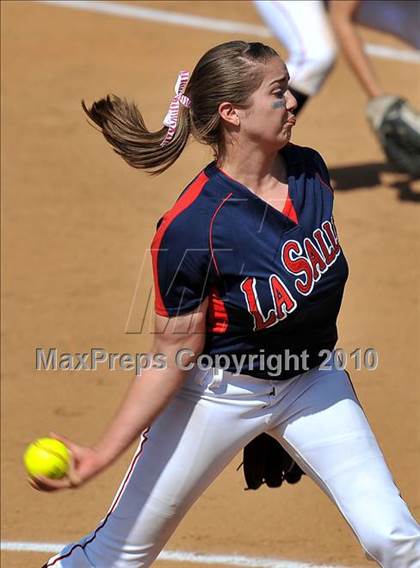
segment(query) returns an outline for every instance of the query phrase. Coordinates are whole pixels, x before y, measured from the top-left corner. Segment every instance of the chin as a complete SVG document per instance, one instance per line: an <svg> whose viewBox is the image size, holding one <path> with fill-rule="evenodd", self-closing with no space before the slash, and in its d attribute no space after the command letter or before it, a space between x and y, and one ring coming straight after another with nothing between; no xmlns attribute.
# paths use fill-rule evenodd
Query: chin
<svg viewBox="0 0 420 568"><path fill-rule="evenodd" d="M264 147L267 152L275 151L276 152L280 150L288 144L291 138L290 133L280 132L282 133L277 134L276 138L269 140L261 141L261 147Z"/></svg>

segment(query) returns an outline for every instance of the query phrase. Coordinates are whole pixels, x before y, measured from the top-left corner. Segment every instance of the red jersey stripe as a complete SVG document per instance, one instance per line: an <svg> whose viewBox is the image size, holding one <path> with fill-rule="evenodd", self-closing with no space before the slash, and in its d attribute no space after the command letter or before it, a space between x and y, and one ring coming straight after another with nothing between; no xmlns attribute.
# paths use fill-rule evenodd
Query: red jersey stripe
<svg viewBox="0 0 420 568"><path fill-rule="evenodd" d="M209 240L211 255L215 268L218 274L219 276L220 274L219 269L214 254L212 233L214 220L219 211L224 204L233 194L233 192L232 192L227 195L219 205L215 211L213 215L210 223Z"/></svg>
<svg viewBox="0 0 420 568"><path fill-rule="evenodd" d="M206 183L209 179L203 171L200 174L185 191L170 210L165 214L161 223L153 239L151 247L155 292L155 311L160 315L169 316L163 301L158 279L158 259L160 244L167 229L174 219L186 209L197 199Z"/></svg>
<svg viewBox="0 0 420 568"><path fill-rule="evenodd" d="M208 317L208 331L215 333L225 333L228 328L228 314L222 298L220 296L216 288L212 288L209 296Z"/></svg>
<svg viewBox="0 0 420 568"><path fill-rule="evenodd" d="M288 194L282 213L286 216L291 220L297 224L298 222L296 211L295 211L292 200L290 199L290 195Z"/></svg>

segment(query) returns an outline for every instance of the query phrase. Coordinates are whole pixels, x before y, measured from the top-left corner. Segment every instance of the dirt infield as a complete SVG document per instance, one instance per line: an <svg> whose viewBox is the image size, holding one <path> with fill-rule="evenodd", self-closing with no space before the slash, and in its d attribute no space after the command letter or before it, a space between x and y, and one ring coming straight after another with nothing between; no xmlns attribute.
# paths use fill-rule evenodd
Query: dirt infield
<svg viewBox="0 0 420 568"><path fill-rule="evenodd" d="M130 458L129 454L94 482L76 491L51 495L35 493L26 483L20 457L27 442L54 429L84 444L94 443L131 378L131 372L35 372L35 347L55 346L61 352L85 352L93 346L116 352L146 352L150 344L149 333L124 333L138 329L151 284L150 271L142 277L140 290L132 301L143 257L150 244L159 215L169 207L181 190L211 157L207 149L192 142L174 167L155 179L129 168L87 124L79 104L112 92L137 100L150 128L158 128L165 113L179 69L191 69L202 53L213 45L233 38L229 34L65 9L34 2L2 1L3 134L2 155L3 225L2 541L69 542L92 530L106 512ZM379 367L375 372L348 370L400 490L415 517L420 518L418 413L420 394L417 379L419 368L419 185L385 168L380 151L364 120L364 97L345 64L340 59L325 89L300 116L293 141L319 149L330 167L337 191L335 219L351 270L340 319L340 344L347 352L373 346L379 353ZM310 479L276 490L243 491L242 475L234 470L242 460L239 454L190 512L168 544L166 549L279 558L349 566L370 566L344 519ZM130 4L262 25L249 2L134 2ZM418 65L375 59L373 64L387 89L408 97L419 108ZM49 554L4 552L2 564L8 568L40 566ZM389 45L399 45L396 40L367 31L365 37ZM178 565L172 562L157 562L161 568Z"/></svg>

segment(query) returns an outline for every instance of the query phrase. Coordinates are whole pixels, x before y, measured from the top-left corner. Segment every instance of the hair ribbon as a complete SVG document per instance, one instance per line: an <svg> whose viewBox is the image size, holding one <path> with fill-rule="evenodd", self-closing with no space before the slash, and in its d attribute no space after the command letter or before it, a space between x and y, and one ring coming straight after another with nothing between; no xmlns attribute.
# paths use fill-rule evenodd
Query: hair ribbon
<svg viewBox="0 0 420 568"><path fill-rule="evenodd" d="M180 71L178 75L175 87L175 95L172 99L167 113L162 123L169 128L164 139L160 145L165 146L170 143L174 136L178 121L180 104L187 108L191 107L191 101L184 93L190 75L188 71Z"/></svg>

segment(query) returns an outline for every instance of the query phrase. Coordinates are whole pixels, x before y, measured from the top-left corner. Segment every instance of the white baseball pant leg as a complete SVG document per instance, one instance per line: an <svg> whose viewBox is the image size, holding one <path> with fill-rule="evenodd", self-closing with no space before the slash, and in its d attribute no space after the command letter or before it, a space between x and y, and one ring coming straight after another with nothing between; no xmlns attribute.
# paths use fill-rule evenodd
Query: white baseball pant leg
<svg viewBox="0 0 420 568"><path fill-rule="evenodd" d="M269 433L278 439L302 468L334 502L357 537L369 559L374 560L384 568L420 568L420 528L408 509L397 488L347 374L343 371L332 371L323 374L317 370L306 373L305 383L291 385L288 395L293 401L292 406L283 409L278 418L273 416L276 425Z"/></svg>
<svg viewBox="0 0 420 568"><path fill-rule="evenodd" d="M275 36L288 52L288 58L286 62L291 79L290 85L306 95L311 96L317 93L331 70L336 59L337 49L335 39L323 3L319 0L254 0L255 6L262 17Z"/></svg>
<svg viewBox="0 0 420 568"><path fill-rule="evenodd" d="M69 545L45 565L56 568L137 568L150 566L190 507L238 452L259 433L268 432L284 444L305 471L336 504L366 551L382 568L420 568L420 530L397 489L347 375L344 371L333 370L329 371L312 370L286 381L261 380L245 375L234 376L226 371L220 384L212 380L211 374L193 369L182 388L145 435L109 512L98 528L77 543Z"/></svg>

